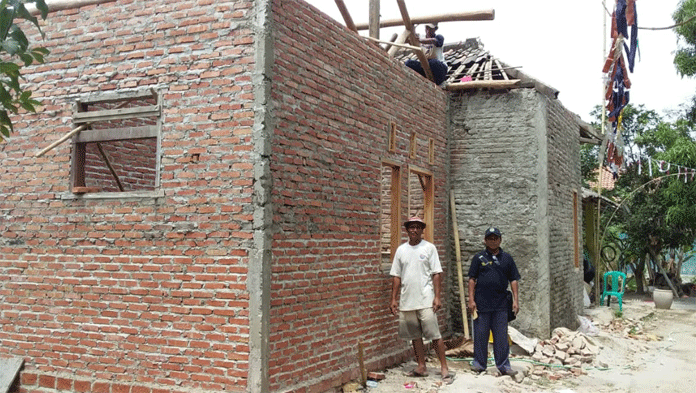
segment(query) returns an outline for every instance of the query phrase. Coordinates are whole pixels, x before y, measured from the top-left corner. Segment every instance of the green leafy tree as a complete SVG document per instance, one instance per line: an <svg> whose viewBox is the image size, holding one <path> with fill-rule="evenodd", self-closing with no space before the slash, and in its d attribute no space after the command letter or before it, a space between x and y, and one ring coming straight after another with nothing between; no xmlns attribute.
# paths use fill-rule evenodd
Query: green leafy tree
<svg viewBox="0 0 696 393"><path fill-rule="evenodd" d="M674 63L678 72L681 76L692 77L696 76L696 0L682 0L673 15L674 20L676 25L674 29L677 35L679 46L674 57ZM687 117L689 121L696 123L696 96L693 96L689 104L690 108Z"/></svg>
<svg viewBox="0 0 696 393"><path fill-rule="evenodd" d="M0 105L0 143L14 131L10 115L19 113L20 109L32 112L36 111L35 107L40 104L35 100L31 98L31 92L22 88L20 81L22 68L37 63L43 63L45 56L50 52L45 48L32 46L23 31L18 24L23 20L28 21L38 28L39 32L43 35L37 18L26 8L26 4L33 3L39 11L42 19L47 18L48 8L44 0L1 0L0 5Z"/></svg>
<svg viewBox="0 0 696 393"><path fill-rule="evenodd" d="M646 129L635 135L633 141L638 149L646 156L673 165L668 169L666 164L659 168L653 162L651 174L646 160L642 161L639 172L638 160L629 163L627 171L620 176L615 188L616 194L626 209L620 210L616 225L617 229L628 235L627 259L639 261L635 267L637 275L642 274L645 261L641 258L647 254L655 264L659 263L660 255L665 248L678 249L690 248L696 238L696 180L685 174L684 168L696 168L696 141L691 123L682 118L674 122L660 121L654 128ZM643 291L641 279L637 283L639 293Z"/></svg>

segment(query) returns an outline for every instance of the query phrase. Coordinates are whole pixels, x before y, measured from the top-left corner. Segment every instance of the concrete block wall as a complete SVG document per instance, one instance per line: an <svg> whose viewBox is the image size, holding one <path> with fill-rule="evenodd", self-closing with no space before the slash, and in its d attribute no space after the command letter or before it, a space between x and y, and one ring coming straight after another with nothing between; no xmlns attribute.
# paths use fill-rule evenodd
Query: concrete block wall
<svg viewBox="0 0 696 393"><path fill-rule="evenodd" d="M582 196L580 180L578 125L575 115L565 109L558 100L549 100L547 105L548 147L549 237L549 267L551 275L551 329L561 326L575 329L579 325L575 315L582 314L583 309L582 266L582 227ZM578 220L574 222L573 208ZM576 249L575 245L576 241L581 242ZM577 199L574 206L574 192Z"/></svg>
<svg viewBox="0 0 696 393"><path fill-rule="evenodd" d="M363 345L367 369L380 369L412 356L408 343L397 338L397 320L388 311L391 286L390 276L380 267L381 239L380 235L382 158L401 165L401 221L407 219L407 173L412 165L432 172L435 184L435 241L443 261L447 261L448 207L447 93L389 57L383 51L301 1L274 1L275 41L272 99L275 127L272 139L272 201L274 214L269 351L271 390L306 392L325 391L359 375L357 357L359 345ZM397 124L396 151L388 152L389 125L392 120ZM409 158L409 139L412 131L417 131L418 153L416 158ZM428 161L428 138L434 138L436 162L431 165Z"/></svg>
<svg viewBox="0 0 696 393"><path fill-rule="evenodd" d="M250 366L248 269L254 244L254 161L253 135L255 90L252 82L255 60L254 1L147 1L119 0L50 14L43 28L47 38L41 43L51 50L46 63L26 71L27 86L42 104L38 113L14 117L16 133L0 150L0 353L25 358L21 381L22 392L135 392L246 391ZM65 143L38 159L34 154L72 129L73 105L78 98L97 92L126 92L155 88L162 98L161 187L150 195L115 198L74 197L69 191L70 143ZM36 33L30 41L41 40Z"/></svg>
<svg viewBox="0 0 696 393"><path fill-rule="evenodd" d="M556 169L549 162L549 100L532 88L512 90L508 92L478 92L453 96L451 102L451 169L465 277L473 255L483 249L483 233L488 226L497 226L502 232L502 248L513 256L520 272L520 313L513 325L525 333L542 338L549 337L555 323L551 305L555 301L553 275L565 274L550 271L552 248L550 233L554 209L551 199L557 197L549 189L549 178ZM452 291L453 303L460 296ZM558 254L561 250L552 249Z"/></svg>

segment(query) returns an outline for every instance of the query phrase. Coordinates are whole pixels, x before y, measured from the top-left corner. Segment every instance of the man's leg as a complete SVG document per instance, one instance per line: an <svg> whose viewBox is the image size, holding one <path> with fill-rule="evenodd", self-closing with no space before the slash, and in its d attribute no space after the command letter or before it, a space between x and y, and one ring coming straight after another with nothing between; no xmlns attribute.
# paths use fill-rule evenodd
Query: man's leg
<svg viewBox="0 0 696 393"><path fill-rule="evenodd" d="M494 343L494 357L496 366L500 372L505 374L508 371L512 369L509 360L509 351L507 311L497 311L492 313L491 327Z"/></svg>
<svg viewBox="0 0 696 393"><path fill-rule="evenodd" d="M478 313L478 317L474 321L474 352L473 369L479 371L485 370L487 366L489 333L490 329L491 313Z"/></svg>
<svg viewBox="0 0 696 393"><path fill-rule="evenodd" d="M414 373L424 375L427 373L427 370L425 362L425 355L424 344L422 338L412 340L412 344L414 349L416 360L418 366L414 369Z"/></svg>
<svg viewBox="0 0 696 393"><path fill-rule="evenodd" d="M441 374L443 378L449 375L449 373L445 351L445 347L444 343L442 339L433 340L438 357L441 364Z"/></svg>

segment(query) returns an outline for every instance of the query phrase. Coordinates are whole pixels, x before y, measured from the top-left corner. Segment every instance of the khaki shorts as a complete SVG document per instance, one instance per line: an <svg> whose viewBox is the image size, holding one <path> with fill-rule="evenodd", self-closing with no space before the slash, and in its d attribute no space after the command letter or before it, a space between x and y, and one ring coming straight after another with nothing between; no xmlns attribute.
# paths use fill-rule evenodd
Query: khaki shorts
<svg viewBox="0 0 696 393"><path fill-rule="evenodd" d="M437 318L432 308L409 311L401 311L399 318L399 337L408 340L412 340L422 338L429 340L436 340L441 339L441 335L437 321Z"/></svg>

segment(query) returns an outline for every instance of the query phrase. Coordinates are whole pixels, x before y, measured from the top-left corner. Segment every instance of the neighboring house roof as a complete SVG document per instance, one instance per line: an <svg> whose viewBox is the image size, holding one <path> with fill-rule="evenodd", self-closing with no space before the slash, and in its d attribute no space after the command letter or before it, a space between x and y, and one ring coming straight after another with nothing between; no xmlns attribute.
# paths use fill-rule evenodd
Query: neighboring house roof
<svg viewBox="0 0 696 393"><path fill-rule="evenodd" d="M596 189L599 183L604 190L610 190L614 189L615 185L615 180L613 176L613 172L608 168L606 166L602 166L600 174L598 176L598 181L589 181L588 183L592 189ZM594 173L597 173L597 170L595 170Z"/></svg>

